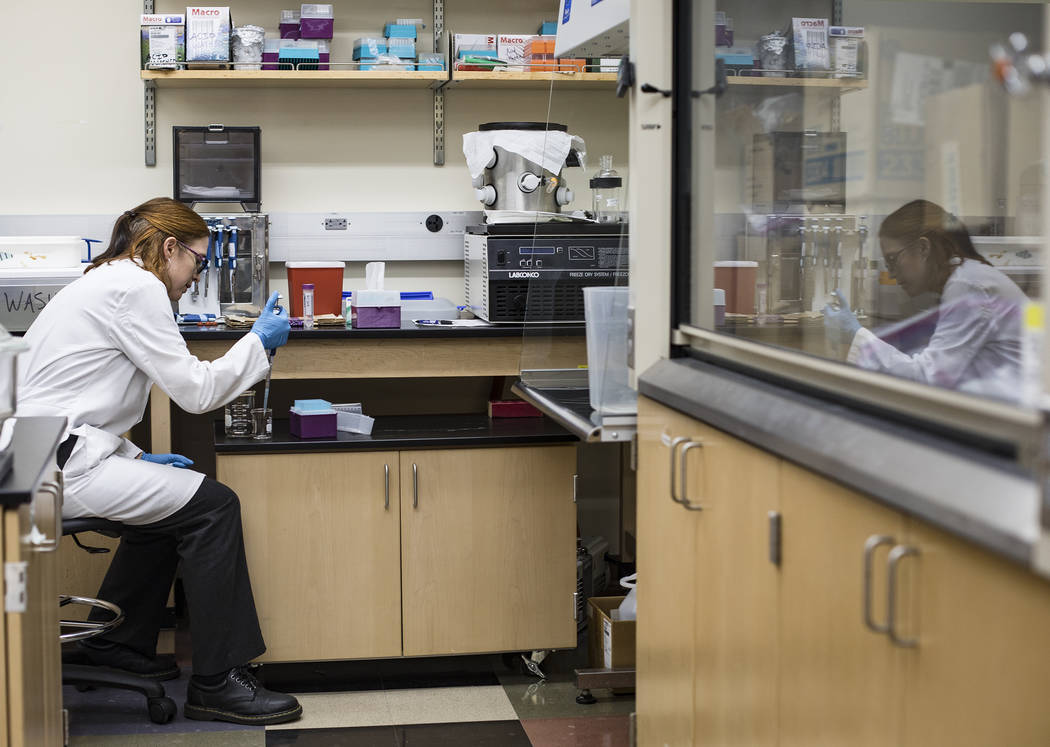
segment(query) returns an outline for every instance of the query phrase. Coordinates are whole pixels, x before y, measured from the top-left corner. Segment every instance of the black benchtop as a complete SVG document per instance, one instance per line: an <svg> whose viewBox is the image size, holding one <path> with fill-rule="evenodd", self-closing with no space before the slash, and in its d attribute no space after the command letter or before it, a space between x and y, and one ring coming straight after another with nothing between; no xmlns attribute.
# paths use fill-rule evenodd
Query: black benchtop
<svg viewBox="0 0 1050 747"><path fill-rule="evenodd" d="M585 324L533 325L502 324L483 327L458 327L450 325L443 325L420 327L409 321L402 321L401 329L348 329L343 327L327 328L317 328L306 330L293 328L290 333L290 341L305 339L314 340L371 339L468 338L486 338L576 336L581 337L585 335ZM188 341L211 340L238 340L249 330L245 329L228 329L223 325L199 327L194 325L179 325L182 336Z"/></svg>
<svg viewBox="0 0 1050 747"><path fill-rule="evenodd" d="M13 454L12 469L0 483L0 503L5 509L31 501L42 480L45 469L52 460L60 439L65 429L66 419L62 417L23 417L16 420L12 443Z"/></svg>
<svg viewBox="0 0 1050 747"><path fill-rule="evenodd" d="M225 437L222 421L216 421L215 452L221 454L272 452L333 451L353 450L368 451L413 448L447 448L489 446L522 446L576 442L578 438L547 417L492 419L485 415L465 415L389 416L376 418L372 432L369 436L341 432L333 439L300 439L290 434L288 419L274 419L272 439L266 440Z"/></svg>

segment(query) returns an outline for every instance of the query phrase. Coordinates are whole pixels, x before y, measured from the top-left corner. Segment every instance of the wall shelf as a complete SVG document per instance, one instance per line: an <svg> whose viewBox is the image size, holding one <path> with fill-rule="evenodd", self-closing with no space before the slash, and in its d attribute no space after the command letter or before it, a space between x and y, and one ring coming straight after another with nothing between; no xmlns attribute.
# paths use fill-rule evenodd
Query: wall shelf
<svg viewBox="0 0 1050 747"><path fill-rule="evenodd" d="M838 92L863 89L868 87L868 79L852 78L803 78L781 77L730 76L726 79L730 87L797 87L819 89L831 89Z"/></svg>
<svg viewBox="0 0 1050 747"><path fill-rule="evenodd" d="M172 71L144 70L139 72L143 81L152 81L160 87L168 88L229 86L234 87L336 87L437 89L447 81L447 71L377 71L343 70L311 71L223 70L182 70Z"/></svg>
<svg viewBox="0 0 1050 747"><path fill-rule="evenodd" d="M557 86L564 83L576 89L611 89L616 85L617 73L606 73L558 71L539 72L495 71L488 72L476 71L453 71L446 88L529 89L548 89L552 82Z"/></svg>

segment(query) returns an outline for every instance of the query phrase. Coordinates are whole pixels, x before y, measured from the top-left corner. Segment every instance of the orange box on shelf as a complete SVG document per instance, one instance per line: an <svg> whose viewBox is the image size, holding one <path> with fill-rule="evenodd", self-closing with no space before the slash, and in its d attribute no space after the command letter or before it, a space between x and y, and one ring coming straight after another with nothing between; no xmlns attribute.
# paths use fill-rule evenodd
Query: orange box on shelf
<svg viewBox="0 0 1050 747"><path fill-rule="evenodd" d="M555 46L555 37L548 37L535 37L527 41L525 45L525 56L548 55L553 55Z"/></svg>

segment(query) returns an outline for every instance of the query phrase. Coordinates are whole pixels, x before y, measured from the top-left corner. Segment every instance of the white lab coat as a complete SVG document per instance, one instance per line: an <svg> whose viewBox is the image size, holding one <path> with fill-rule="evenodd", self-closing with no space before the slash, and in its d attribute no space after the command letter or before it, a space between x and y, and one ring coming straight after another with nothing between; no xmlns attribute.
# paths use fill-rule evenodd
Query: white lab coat
<svg viewBox="0 0 1050 747"><path fill-rule="evenodd" d="M1021 353L1021 311L1028 300L1018 286L999 270L975 260L966 259L952 272L943 290L934 331L927 346L917 354L906 354L862 327L855 336L847 356L848 361L862 367L937 386L1006 399L1017 399L1020 395Z"/></svg>
<svg viewBox="0 0 1050 747"><path fill-rule="evenodd" d="M224 356L212 362L200 361L189 352L176 324L164 284L134 260L119 260L92 270L63 289L43 309L24 337L30 349L19 357L18 416L64 416L68 420L66 433L80 437L64 468L64 517L99 516L132 524L145 524L165 519L187 503L205 478L201 473L135 459L142 451L121 435L142 419L152 383L157 385L183 410L201 414L223 405L265 376L269 364L259 336L248 332Z"/></svg>

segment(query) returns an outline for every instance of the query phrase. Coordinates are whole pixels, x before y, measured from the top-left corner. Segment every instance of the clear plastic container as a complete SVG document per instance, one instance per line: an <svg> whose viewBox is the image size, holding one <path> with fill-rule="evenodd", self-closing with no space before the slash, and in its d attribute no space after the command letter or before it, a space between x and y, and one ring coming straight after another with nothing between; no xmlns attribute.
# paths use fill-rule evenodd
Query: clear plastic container
<svg viewBox="0 0 1050 747"><path fill-rule="evenodd" d="M302 285L302 293L303 329L312 329L314 326L314 284L307 283Z"/></svg>
<svg viewBox="0 0 1050 747"><path fill-rule="evenodd" d="M240 394L224 407L224 415L225 434L229 437L251 437L254 432L253 428L252 411L255 405L255 393L251 389Z"/></svg>
<svg viewBox="0 0 1050 747"><path fill-rule="evenodd" d="M588 362L588 376L591 407L601 415L634 414L637 410L637 392L629 386L627 356L628 309L629 287L597 287L583 288Z"/></svg>

